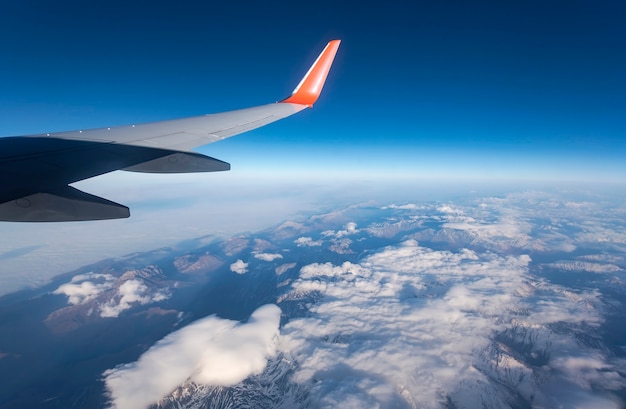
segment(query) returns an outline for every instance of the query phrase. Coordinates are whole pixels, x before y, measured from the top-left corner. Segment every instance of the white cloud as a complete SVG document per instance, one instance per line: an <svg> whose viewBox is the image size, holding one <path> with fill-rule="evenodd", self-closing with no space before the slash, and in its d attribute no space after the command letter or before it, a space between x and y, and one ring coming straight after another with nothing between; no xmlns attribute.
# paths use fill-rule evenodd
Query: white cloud
<svg viewBox="0 0 626 409"><path fill-rule="evenodd" d="M578 356L559 356L552 361L551 367L562 372L575 383L584 390L590 390L596 385L601 385L607 389L618 390L624 386L624 380L619 373L613 366L606 363L604 357L595 351L586 354L582 354Z"/></svg>
<svg viewBox="0 0 626 409"><path fill-rule="evenodd" d="M74 276L69 283L64 284L58 287L52 294L65 294L68 298L68 302L73 305L82 304L94 299L104 291L112 288L116 279L115 277L109 274L100 274L88 273Z"/></svg>
<svg viewBox="0 0 626 409"><path fill-rule="evenodd" d="M126 364L104 372L105 382L112 406L117 409L131 409L144 408L157 401L178 386L189 380L199 384L225 386L236 384L251 375L261 373L267 364L267 359L275 354L275 340L278 333L281 311L276 305L266 305L257 309L245 324L212 316L204 318L168 335L153 346L134 363Z"/></svg>
<svg viewBox="0 0 626 409"><path fill-rule="evenodd" d="M352 245L352 240L351 240L347 238L338 238L340 239L334 238L336 239L332 239L332 243L329 247L329 251L330 250L339 254L348 254L353 253L351 249L350 248L351 243Z"/></svg>
<svg viewBox="0 0 626 409"><path fill-rule="evenodd" d="M239 259L238 260L230 265L230 270L238 274L243 274L247 273L248 262L246 264L243 260Z"/></svg>
<svg viewBox="0 0 626 409"><path fill-rule="evenodd" d="M100 316L104 318L111 317L118 317L121 312L130 309L133 303L146 304L161 301L167 299L169 295L166 290L162 290L151 293L146 285L139 280L132 279L123 282L112 296L109 301L99 306ZM104 274L88 273L74 276L69 283L63 284L52 293L57 294L65 294L68 298L68 303L74 305L83 304L93 300L100 296L106 291L113 293L118 278L110 274Z"/></svg>
<svg viewBox="0 0 626 409"><path fill-rule="evenodd" d="M437 207L437 211L442 212L440 213L456 214L458 215L463 214L463 210L453 205L449 204L445 205L444 205Z"/></svg>
<svg viewBox="0 0 626 409"><path fill-rule="evenodd" d="M308 246L306 247L321 246L323 242L323 241L319 240L315 241L310 237L300 237L293 242L299 247Z"/></svg>
<svg viewBox="0 0 626 409"><path fill-rule="evenodd" d="M400 205L392 204L387 206L383 206L381 209L385 210L388 209L407 210L416 210L421 208L417 204L409 203L410 204Z"/></svg>
<svg viewBox="0 0 626 409"><path fill-rule="evenodd" d="M309 316L292 320L282 329L281 349L297 362L294 381L309 386L315 405L322 407L443 407L447 399L457 407L509 407L511 400L520 398L502 390L516 391L524 399L540 406L552 407L575 391L590 402L599 399L592 390L598 387L608 390L617 390L626 386L610 356L576 341L576 328L581 327L581 333L602 324L600 294L595 291L573 293L560 287L537 280L528 271L530 257L477 252L465 249L457 252L430 250L411 240L400 246L387 248L368 257L358 264L346 262L339 266L327 263L305 265L286 299L308 299L305 294L315 294L319 302L311 304ZM547 353L548 359L541 368L535 369L510 350L505 340L494 341L495 334L507 334L512 343L526 343L531 355ZM567 360L576 357L587 357L581 366ZM568 325L569 332L552 329L559 325Z"/></svg>
<svg viewBox="0 0 626 409"><path fill-rule="evenodd" d="M404 232L422 227L425 220L425 216L411 215L403 218L396 218L388 219L383 222L376 222L372 223L364 229L371 235L375 237L388 238L392 238L398 234L404 233Z"/></svg>
<svg viewBox="0 0 626 409"><path fill-rule="evenodd" d="M361 232L357 228L357 224L354 222L349 222L344 225L344 229L336 231L334 230L327 230L320 233L324 237L332 239L335 243L340 240L345 236L355 234ZM300 244L298 242L299 238L297 241L296 239L296 244ZM307 245L313 245L308 243L307 243ZM304 238L308 240L310 238Z"/></svg>
<svg viewBox="0 0 626 409"><path fill-rule="evenodd" d="M281 259L284 257L280 254L264 253L258 253L254 255L254 257L260 260L269 262L273 261L277 259Z"/></svg>
<svg viewBox="0 0 626 409"><path fill-rule="evenodd" d="M603 253L604 254L594 254L586 255L578 257L579 259L586 260L590 260L595 262L616 263L624 263L625 259L623 256L616 255Z"/></svg>
<svg viewBox="0 0 626 409"><path fill-rule="evenodd" d="M359 229L356 228L357 224L354 222L349 222L344 226L344 230L341 230L337 232L336 237L339 238L348 235L354 234L359 232Z"/></svg>
<svg viewBox="0 0 626 409"><path fill-rule="evenodd" d="M162 301L170 297L165 291L159 291L153 294L150 294L148 287L139 280L132 279L126 281L120 285L116 296L112 298L109 302L100 306L100 316L104 318L111 317L118 317L120 313L131 308L133 303L138 303L142 305L154 302Z"/></svg>
<svg viewBox="0 0 626 409"><path fill-rule="evenodd" d="M568 238L562 235L555 237L553 230L547 233L533 234L533 225L527 221L528 215L524 213L529 210L517 207L507 199L500 199L488 198L483 200L482 206L463 207L456 205L447 205L436 208L439 211L445 213L443 217L444 222L443 226L444 230L461 231L466 232L472 239L497 251L505 251L512 248L528 250L544 251L550 247L543 238L561 241L562 250L570 251L575 247L570 243Z"/></svg>
<svg viewBox="0 0 626 409"><path fill-rule="evenodd" d="M550 263L546 265L562 270L567 271L582 271L596 273L614 273L618 272L623 271L623 269L613 264L602 263L598 263L579 261L560 261L562 262Z"/></svg>
<svg viewBox="0 0 626 409"><path fill-rule="evenodd" d="M283 274L297 265L295 262L293 263L286 263L276 267L275 269L275 273L278 275L282 275Z"/></svg>

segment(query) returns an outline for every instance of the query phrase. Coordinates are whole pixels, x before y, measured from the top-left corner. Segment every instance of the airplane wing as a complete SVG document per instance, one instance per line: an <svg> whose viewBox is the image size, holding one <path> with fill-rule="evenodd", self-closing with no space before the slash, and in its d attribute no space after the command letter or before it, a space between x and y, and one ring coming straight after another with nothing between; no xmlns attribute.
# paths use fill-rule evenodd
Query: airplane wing
<svg viewBox="0 0 626 409"><path fill-rule="evenodd" d="M290 96L281 102L232 111L180 119L115 127L0 138L0 221L43 222L115 219L129 217L130 213L127 207L81 191L68 185L75 182L116 170L155 173L178 173L224 171L231 169L228 163L191 151L194 148L221 140L268 124L294 114L313 105L319 96L341 41L334 40L329 42Z"/></svg>

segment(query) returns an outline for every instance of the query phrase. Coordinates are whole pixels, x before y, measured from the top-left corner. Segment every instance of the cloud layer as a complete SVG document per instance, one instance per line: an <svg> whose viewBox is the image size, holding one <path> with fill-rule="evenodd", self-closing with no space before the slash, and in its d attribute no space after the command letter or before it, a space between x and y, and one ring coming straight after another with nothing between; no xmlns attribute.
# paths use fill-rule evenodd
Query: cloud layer
<svg viewBox="0 0 626 409"><path fill-rule="evenodd" d="M212 316L204 318L168 335L153 346L140 357L138 361L109 370L104 373L106 387L110 397L112 407L118 409L131 409L144 408L157 401L187 380L200 384L224 386L232 385L240 382L250 375L262 372L267 363L267 359L275 354L275 340L278 333L281 311L277 306L271 304L260 307L252 314L247 323L241 323Z"/></svg>
<svg viewBox="0 0 626 409"><path fill-rule="evenodd" d="M456 252L431 250L410 239L399 246L387 247L356 264L348 262L339 265L316 263L304 266L287 299L319 300L310 307L310 316L289 321L282 331L281 348L297 362L294 380L310 387L314 407L415 407L434 408L452 404L456 407L509 407L524 401L547 407L553 407L576 393L578 401L604 408L620 407L606 392L626 387L617 370L625 364L613 360L601 350L581 344L576 337L590 333L602 323L600 294L596 291L573 292L538 279L529 273L530 258L525 255L515 256L490 252L479 253L464 248ZM515 348L528 352L519 356ZM460 214L452 209L445 209L447 213ZM605 395L592 392L599 389L604 390Z"/></svg>

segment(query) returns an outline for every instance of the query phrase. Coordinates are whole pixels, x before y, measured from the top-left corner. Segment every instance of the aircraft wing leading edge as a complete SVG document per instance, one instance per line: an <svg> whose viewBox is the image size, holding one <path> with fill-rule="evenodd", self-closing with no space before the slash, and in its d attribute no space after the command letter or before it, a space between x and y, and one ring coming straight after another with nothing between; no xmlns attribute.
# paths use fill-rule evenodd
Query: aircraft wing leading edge
<svg viewBox="0 0 626 409"><path fill-rule="evenodd" d="M280 102L232 111L173 120L116 127L0 138L0 221L41 222L115 219L129 217L130 213L127 207L81 191L68 185L75 182L116 170L153 173L178 173L224 171L231 169L228 163L191 151L194 148L221 140L268 124L287 117L312 106L319 96L341 41L334 40L329 42L291 95Z"/></svg>

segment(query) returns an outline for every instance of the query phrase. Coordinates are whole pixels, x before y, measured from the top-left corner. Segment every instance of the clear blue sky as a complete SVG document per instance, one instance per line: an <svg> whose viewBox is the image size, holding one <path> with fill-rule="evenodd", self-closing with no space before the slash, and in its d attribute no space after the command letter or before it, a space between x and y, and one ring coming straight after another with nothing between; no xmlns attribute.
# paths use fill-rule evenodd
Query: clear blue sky
<svg viewBox="0 0 626 409"><path fill-rule="evenodd" d="M288 2L242 1L238 2L140 1L21 1L0 5L0 135L4 136L167 119L239 108L279 100L288 95L327 41L339 37L343 42L323 94L314 109L259 130L205 148L201 151L232 163L234 169L297 169L304 172L382 172L392 176L511 175L515 177L626 180L626 3L622 1L481 1Z"/></svg>

